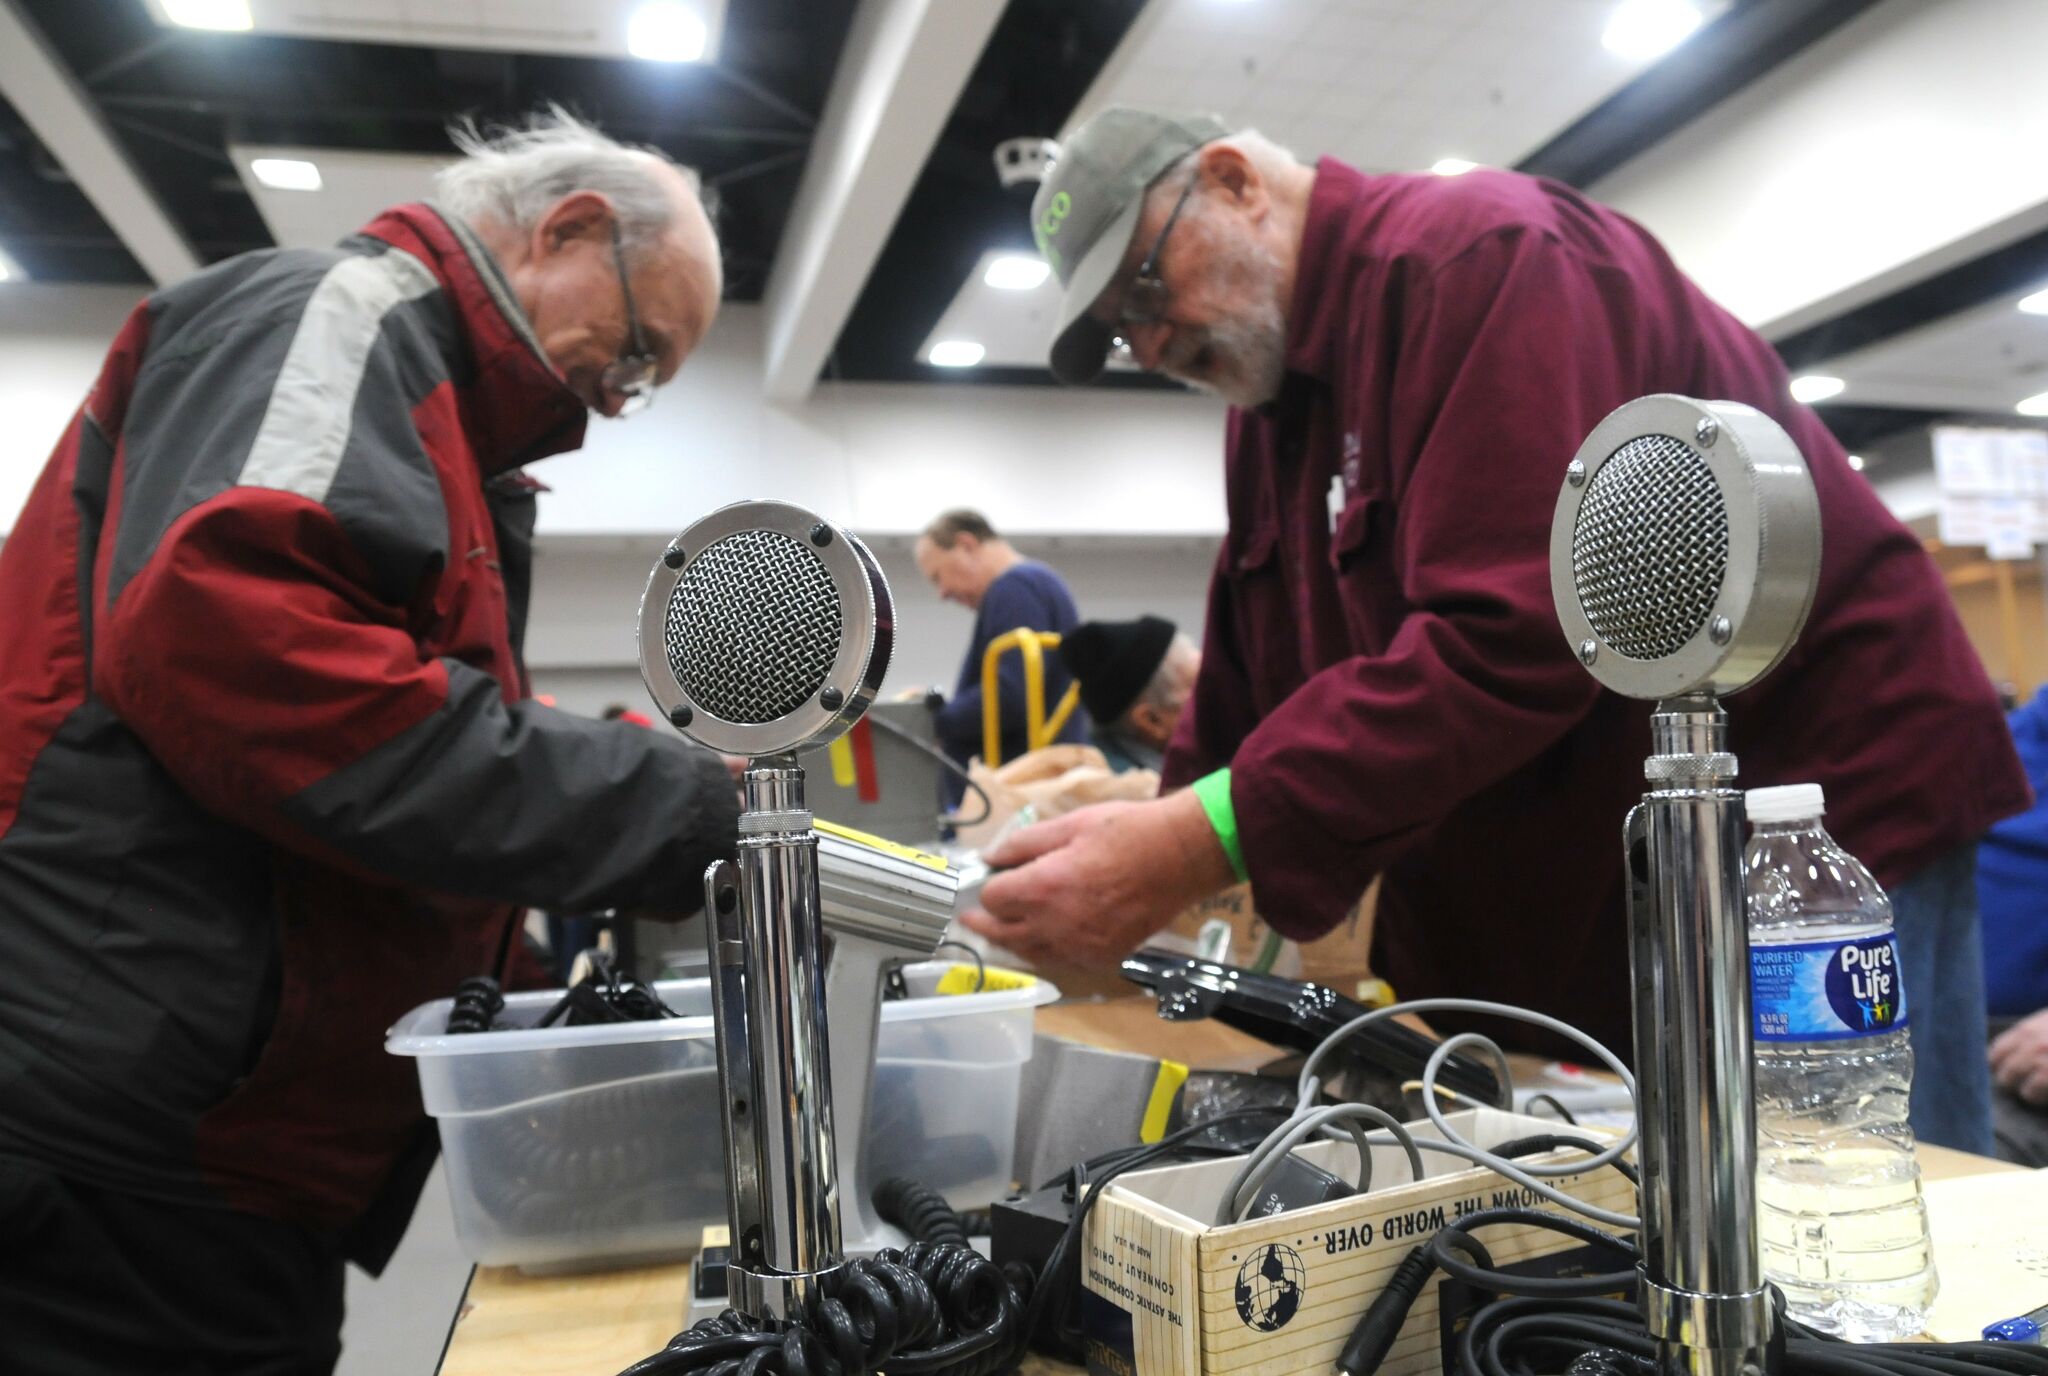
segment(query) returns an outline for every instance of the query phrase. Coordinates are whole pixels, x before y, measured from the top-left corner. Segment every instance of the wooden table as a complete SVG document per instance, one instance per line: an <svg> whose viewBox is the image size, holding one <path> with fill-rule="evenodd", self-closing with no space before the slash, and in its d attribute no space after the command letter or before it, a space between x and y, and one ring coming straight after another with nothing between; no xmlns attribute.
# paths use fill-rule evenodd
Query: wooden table
<svg viewBox="0 0 2048 1376"><path fill-rule="evenodd" d="M659 1349L684 1326L689 1265L673 1264L572 1276L531 1277L511 1268L475 1268L451 1330L440 1376L610 1376ZM1105 1004L1059 1006L1038 1010L1040 1029L1157 1056L1169 1049L1180 1059L1205 1066L1248 1068L1275 1054L1262 1043L1214 1023L1163 1024L1149 1014L1150 1000L1120 1000ZM1918 1147L1923 1179L1930 1180L2021 1169L2007 1163L1928 1145ZM1036 1376L1070 1373L1079 1369L1033 1356L1021 1369Z"/></svg>

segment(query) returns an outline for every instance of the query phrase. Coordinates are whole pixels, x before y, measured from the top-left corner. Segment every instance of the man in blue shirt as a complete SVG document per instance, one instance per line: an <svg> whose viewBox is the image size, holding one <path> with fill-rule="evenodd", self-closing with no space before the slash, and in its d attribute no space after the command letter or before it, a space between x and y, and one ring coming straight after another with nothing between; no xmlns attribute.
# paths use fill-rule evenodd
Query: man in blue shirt
<svg viewBox="0 0 2048 1376"><path fill-rule="evenodd" d="M954 509L935 518L920 535L914 552L918 567L942 598L976 612L972 638L951 697L938 712L935 731L942 746L961 765L982 753L983 721L982 667L986 648L998 636L1019 627L1065 634L1080 621L1073 599L1060 575L1044 564L1023 558L976 510ZM1006 652L999 674L1002 759L1011 760L1028 749L1022 655ZM1057 655L1044 657L1044 705L1050 716L1073 680ZM1059 732L1058 741L1085 744L1088 728L1077 710ZM949 777L950 801L958 801L959 784Z"/></svg>
<svg viewBox="0 0 2048 1376"><path fill-rule="evenodd" d="M2048 800L2048 687L2008 716L2015 744L2037 798L2033 809L1994 825L1978 847L1978 883L1986 969L1987 1008L1992 1020L1991 1067L1995 1085L1994 1123L2000 1155L2032 1167L2048 1166Z"/></svg>

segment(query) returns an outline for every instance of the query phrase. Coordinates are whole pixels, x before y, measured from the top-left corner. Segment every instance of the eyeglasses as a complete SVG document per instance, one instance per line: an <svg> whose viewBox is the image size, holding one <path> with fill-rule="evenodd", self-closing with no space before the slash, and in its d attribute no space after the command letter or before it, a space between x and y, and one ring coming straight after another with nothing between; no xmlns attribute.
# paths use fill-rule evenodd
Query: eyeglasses
<svg viewBox="0 0 2048 1376"><path fill-rule="evenodd" d="M1172 230L1194 190L1195 180L1192 176L1184 187L1145 259L1140 264L1120 303L1116 322L1121 332L1130 327L1155 324L1164 319L1170 300L1170 291L1158 274L1158 266ZM1128 334L1120 334L1117 343L1128 349Z"/></svg>
<svg viewBox="0 0 2048 1376"><path fill-rule="evenodd" d="M625 416L645 409L652 402L658 378L659 360L649 348L640 326L624 263L620 230L615 220L611 229L614 258L628 323L630 352L624 353L606 366L600 380L604 390L621 398L618 415Z"/></svg>

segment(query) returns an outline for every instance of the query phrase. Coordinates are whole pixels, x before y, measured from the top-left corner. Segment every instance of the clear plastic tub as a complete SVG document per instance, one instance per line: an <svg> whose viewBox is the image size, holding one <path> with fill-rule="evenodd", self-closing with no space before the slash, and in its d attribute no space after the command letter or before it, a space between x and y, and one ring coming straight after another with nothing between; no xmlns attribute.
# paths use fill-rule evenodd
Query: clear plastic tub
<svg viewBox="0 0 2048 1376"><path fill-rule="evenodd" d="M561 991L509 995L500 1021L519 1029L449 1036L444 1031L451 1000L435 1000L408 1013L390 1030L385 1049L417 1060L425 1107L438 1123L458 1238L478 1263L549 1271L632 1264L693 1252L706 1225L725 1223L721 1121L708 982L682 979L655 986L676 1019L565 1028L534 1027ZM1032 1053L1032 1009L1059 997L1050 983L974 994L934 995L931 990L951 965L933 961L905 971L912 998L883 1003L860 1188L895 1174L917 1179L943 1192L958 1207L982 1206L1009 1191L1022 1069Z"/></svg>

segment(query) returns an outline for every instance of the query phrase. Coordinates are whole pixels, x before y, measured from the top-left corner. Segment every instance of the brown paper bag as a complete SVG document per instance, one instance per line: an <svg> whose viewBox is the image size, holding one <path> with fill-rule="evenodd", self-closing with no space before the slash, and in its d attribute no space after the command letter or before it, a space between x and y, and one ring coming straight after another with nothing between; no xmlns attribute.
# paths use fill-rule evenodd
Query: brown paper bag
<svg viewBox="0 0 2048 1376"><path fill-rule="evenodd" d="M970 824L956 826L956 835L963 844L979 850L991 844L1024 807L1031 807L1035 820L1042 821L1103 801L1150 799L1158 794L1158 775L1151 771L1112 772L1101 752L1093 746L1060 744L1033 751L991 770L978 758L969 761L969 775L990 797L989 815ZM962 807L973 807L972 793Z"/></svg>

